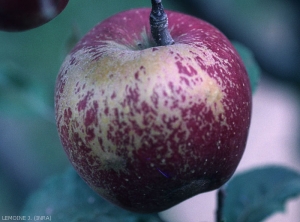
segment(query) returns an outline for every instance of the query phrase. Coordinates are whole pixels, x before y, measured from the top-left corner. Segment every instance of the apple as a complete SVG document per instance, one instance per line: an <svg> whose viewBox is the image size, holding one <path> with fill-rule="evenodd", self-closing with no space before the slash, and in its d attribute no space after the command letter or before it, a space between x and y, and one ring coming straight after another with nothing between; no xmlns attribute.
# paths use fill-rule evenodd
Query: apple
<svg viewBox="0 0 300 222"><path fill-rule="evenodd" d="M54 18L61 13L68 3L69 0L0 0L0 30L9 31L22 31L38 27L48 22Z"/></svg>
<svg viewBox="0 0 300 222"><path fill-rule="evenodd" d="M93 190L109 201L127 210L144 213L158 212L169 208L195 195L219 188L232 176L244 152L250 123L252 100L250 85L246 70L240 57L228 39L215 27L200 19L174 11L167 11L169 30L174 42L157 47L156 40L152 38L149 16L151 9L141 8L119 13L103 21L86 34L77 44L66 58L62 65L56 81L55 98L56 121L60 138L65 151L72 165Z"/></svg>

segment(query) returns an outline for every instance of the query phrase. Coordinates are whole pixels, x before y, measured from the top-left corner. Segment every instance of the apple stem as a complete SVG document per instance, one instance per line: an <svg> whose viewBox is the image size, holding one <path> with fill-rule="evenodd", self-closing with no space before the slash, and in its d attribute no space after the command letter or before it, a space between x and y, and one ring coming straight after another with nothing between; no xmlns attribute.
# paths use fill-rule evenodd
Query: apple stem
<svg viewBox="0 0 300 222"><path fill-rule="evenodd" d="M225 191L223 187L219 189L217 193L217 205L216 218L216 222L222 222L224 221L223 214L223 210L225 195Z"/></svg>
<svg viewBox="0 0 300 222"><path fill-rule="evenodd" d="M150 23L152 36L158 47L159 46L165 46L169 45L174 44L174 41L170 34L169 30L168 29L168 19L167 15L164 10L162 3L161 4L162 0L151 0L152 6L152 10L150 16Z"/></svg>

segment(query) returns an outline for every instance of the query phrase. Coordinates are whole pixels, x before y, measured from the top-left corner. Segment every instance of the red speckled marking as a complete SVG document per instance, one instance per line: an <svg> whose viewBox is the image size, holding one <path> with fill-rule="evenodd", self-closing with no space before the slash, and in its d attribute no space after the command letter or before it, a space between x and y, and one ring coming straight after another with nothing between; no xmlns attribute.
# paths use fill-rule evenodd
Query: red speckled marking
<svg viewBox="0 0 300 222"><path fill-rule="evenodd" d="M95 100L93 103L93 107L91 108L86 111L86 115L84 123L84 125L88 127L89 126L93 123L95 123L95 126L98 126L98 120L97 116L98 110L99 105L98 104Z"/></svg>
<svg viewBox="0 0 300 222"><path fill-rule="evenodd" d="M93 96L93 94L90 90L84 97L83 99L78 102L78 110L79 112L86 109L87 103L89 99ZM84 84L83 88L83 90L85 86Z"/></svg>

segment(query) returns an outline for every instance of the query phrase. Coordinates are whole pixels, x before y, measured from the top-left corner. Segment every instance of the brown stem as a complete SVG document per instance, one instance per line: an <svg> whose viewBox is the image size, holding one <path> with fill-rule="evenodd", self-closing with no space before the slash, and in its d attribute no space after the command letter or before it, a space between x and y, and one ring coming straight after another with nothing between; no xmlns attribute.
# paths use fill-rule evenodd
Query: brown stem
<svg viewBox="0 0 300 222"><path fill-rule="evenodd" d="M172 38L168 29L168 19L167 15L164 11L162 3L161 4L162 0L151 0L152 6L152 10L150 16L150 23L152 36L158 47L159 46L165 46L169 45L174 44L174 40Z"/></svg>

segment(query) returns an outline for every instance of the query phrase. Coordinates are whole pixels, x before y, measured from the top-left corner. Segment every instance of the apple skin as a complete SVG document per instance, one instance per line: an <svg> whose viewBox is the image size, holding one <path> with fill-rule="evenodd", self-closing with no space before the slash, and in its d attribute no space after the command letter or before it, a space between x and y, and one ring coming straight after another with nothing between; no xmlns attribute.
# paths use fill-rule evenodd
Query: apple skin
<svg viewBox="0 0 300 222"><path fill-rule="evenodd" d="M252 101L250 84L243 62L229 40L213 26L199 19L173 11L166 11L169 18L169 28L175 44L167 46L155 47L151 35L149 24L150 9L145 8L126 11L115 15L98 24L77 44L64 61L57 78L55 96L56 121L61 141L68 158L81 177L88 183L90 187L107 200L127 210L144 213L158 212L169 208L195 195L219 188L232 176L243 154L246 144L250 122Z"/></svg>
<svg viewBox="0 0 300 222"><path fill-rule="evenodd" d="M0 30L13 32L14 31L23 31L38 27L48 22L54 18L63 11L67 4L68 4L69 0L0 0Z"/></svg>

